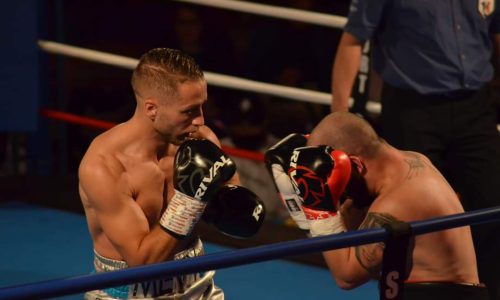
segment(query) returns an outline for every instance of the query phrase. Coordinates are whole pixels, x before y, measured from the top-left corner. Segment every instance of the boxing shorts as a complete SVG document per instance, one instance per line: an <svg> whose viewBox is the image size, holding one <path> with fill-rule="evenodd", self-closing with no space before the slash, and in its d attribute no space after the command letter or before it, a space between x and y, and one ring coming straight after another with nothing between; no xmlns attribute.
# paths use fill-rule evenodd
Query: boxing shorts
<svg viewBox="0 0 500 300"><path fill-rule="evenodd" d="M442 299L465 300L489 300L489 295L486 286L479 284L458 283L444 282L411 282L409 283L405 283L404 288L404 300L411 300L424 299L429 300Z"/></svg>
<svg viewBox="0 0 500 300"><path fill-rule="evenodd" d="M191 274L173 277L140 282L128 285L114 287L101 290L97 290L86 292L83 299L90 300L144 299L163 299L167 300L171 299L224 300L224 294L222 290L214 285L213 278L216 271L207 271L209 272ZM94 250L94 268L97 273L113 271L128 268L127 262L123 261L115 260L103 257ZM204 254L202 242L199 238L195 245L174 255L174 260L178 260L200 256Z"/></svg>

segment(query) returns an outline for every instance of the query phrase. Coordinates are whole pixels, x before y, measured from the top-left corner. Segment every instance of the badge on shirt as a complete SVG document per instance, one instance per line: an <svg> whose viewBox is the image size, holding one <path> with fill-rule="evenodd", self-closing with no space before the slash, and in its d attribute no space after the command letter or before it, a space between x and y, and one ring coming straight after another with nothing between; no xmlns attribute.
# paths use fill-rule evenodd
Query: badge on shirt
<svg viewBox="0 0 500 300"><path fill-rule="evenodd" d="M491 15L493 12L495 8L495 0L478 0L478 10L480 14L483 18L485 18Z"/></svg>

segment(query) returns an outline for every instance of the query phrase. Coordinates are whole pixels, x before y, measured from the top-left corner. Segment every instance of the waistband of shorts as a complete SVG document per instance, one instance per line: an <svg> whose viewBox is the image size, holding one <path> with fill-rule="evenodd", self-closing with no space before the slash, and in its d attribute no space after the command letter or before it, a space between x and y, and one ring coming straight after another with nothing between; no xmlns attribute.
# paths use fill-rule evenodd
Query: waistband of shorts
<svg viewBox="0 0 500 300"><path fill-rule="evenodd" d="M128 264L124 261L112 259L105 257L101 255L94 249L94 265L97 272L105 272L119 270L123 269L128 268ZM178 260L204 255L203 245L200 239L196 239L198 240L194 242L194 246L179 252L174 255L174 260Z"/></svg>
<svg viewBox="0 0 500 300"><path fill-rule="evenodd" d="M128 264L124 261L107 258L101 255L94 249L94 265L97 273L98 272L106 272L124 269L128 268Z"/></svg>
<svg viewBox="0 0 500 300"><path fill-rule="evenodd" d="M417 299L436 300L448 299L465 300L489 300L489 294L488 290L484 284L479 284L463 282L434 282L415 282L405 283L403 288L404 292L404 296L403 299L413 300Z"/></svg>
<svg viewBox="0 0 500 300"><path fill-rule="evenodd" d="M112 259L105 257L101 255L94 249L94 268L97 273L114 271L123 269L128 268L128 264L124 261ZM194 246L191 247L179 252L174 255L174 260L179 260L199 256L204 254L203 244L199 238L194 242ZM108 288L103 290L107 295L117 299L127 299L129 295L129 285L124 285ZM201 274L189 274L182 277L187 277L196 276L192 278L198 278ZM171 281L173 279L167 279Z"/></svg>
<svg viewBox="0 0 500 300"><path fill-rule="evenodd" d="M408 282L404 282L405 286L435 286L452 287L456 286L457 287L462 287L466 288L470 287L474 288L486 288L486 285L483 283L477 283L457 282L435 281L406 281Z"/></svg>
<svg viewBox="0 0 500 300"><path fill-rule="evenodd" d="M182 259L195 257L199 256L204 255L204 250L202 241L198 238L196 242L195 240L194 246L179 252L174 255L174 260L180 260Z"/></svg>

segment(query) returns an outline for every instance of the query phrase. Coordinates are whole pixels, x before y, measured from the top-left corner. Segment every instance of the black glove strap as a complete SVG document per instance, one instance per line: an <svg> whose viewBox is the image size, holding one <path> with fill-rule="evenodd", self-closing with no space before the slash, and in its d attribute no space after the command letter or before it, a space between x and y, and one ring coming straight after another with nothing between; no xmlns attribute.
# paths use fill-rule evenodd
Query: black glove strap
<svg viewBox="0 0 500 300"><path fill-rule="evenodd" d="M383 300L389 299L394 300L402 300L404 296L404 281L408 278L412 265L412 255L414 243L414 237L411 233L411 228L409 224L405 222L398 221L385 224L382 226L387 229L390 235L387 241L385 241L385 248L383 256L381 278L380 276L379 285L380 299Z"/></svg>

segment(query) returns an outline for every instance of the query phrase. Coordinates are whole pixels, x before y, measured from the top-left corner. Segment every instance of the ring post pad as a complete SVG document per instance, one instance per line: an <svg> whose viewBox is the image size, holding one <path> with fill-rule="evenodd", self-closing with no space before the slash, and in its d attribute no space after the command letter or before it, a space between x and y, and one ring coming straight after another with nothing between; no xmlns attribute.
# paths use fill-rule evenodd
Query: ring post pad
<svg viewBox="0 0 500 300"><path fill-rule="evenodd" d="M403 300L404 282L409 276L412 265L412 257L414 242L414 237L411 231L411 227L408 223L400 221L386 223L382 226L389 232L389 237L385 242L385 246L382 263L382 270L379 284L380 300Z"/></svg>

